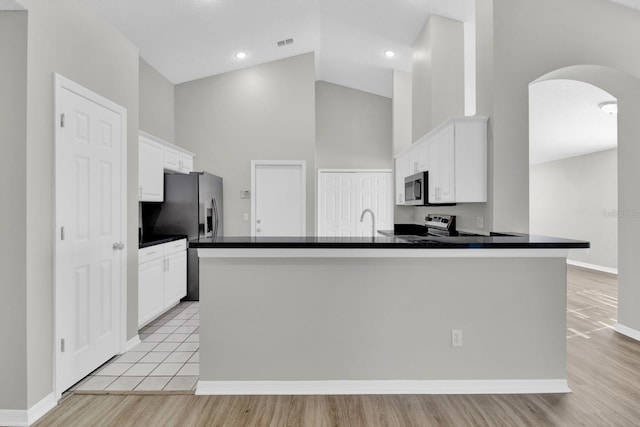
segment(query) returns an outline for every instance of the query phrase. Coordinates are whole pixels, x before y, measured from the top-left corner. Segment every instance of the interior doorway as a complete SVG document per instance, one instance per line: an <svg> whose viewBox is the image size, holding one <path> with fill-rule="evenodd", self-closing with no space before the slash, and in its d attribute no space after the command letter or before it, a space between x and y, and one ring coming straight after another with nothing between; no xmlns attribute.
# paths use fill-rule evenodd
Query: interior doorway
<svg viewBox="0 0 640 427"><path fill-rule="evenodd" d="M569 251L568 262L575 265L617 274L618 264L618 202L617 133L616 98L602 89L591 84L575 80L563 79L552 79L534 83L529 86L530 142L529 150L530 166L529 192L530 200L530 233L547 235L591 241L591 249Z"/></svg>
<svg viewBox="0 0 640 427"><path fill-rule="evenodd" d="M277 236L306 236L306 161L265 161L253 160L251 164L251 235L256 237Z"/></svg>

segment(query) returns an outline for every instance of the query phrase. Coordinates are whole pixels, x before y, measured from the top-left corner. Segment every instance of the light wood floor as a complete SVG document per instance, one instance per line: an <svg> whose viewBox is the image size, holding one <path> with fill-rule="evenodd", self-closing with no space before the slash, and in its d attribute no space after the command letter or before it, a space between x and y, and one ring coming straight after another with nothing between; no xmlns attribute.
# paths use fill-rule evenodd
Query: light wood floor
<svg viewBox="0 0 640 427"><path fill-rule="evenodd" d="M569 266L568 287L568 377L572 393L553 395L442 395L290 396L221 396L113 394L93 395L73 394L39 422L37 426L305 426L569 426L640 426L640 344L611 330L616 314L617 276Z"/></svg>

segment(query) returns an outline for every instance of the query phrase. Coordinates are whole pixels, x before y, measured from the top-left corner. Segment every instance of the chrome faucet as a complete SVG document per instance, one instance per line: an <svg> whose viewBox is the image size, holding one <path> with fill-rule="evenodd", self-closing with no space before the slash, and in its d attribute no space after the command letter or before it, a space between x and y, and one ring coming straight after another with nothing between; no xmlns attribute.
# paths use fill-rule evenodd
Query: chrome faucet
<svg viewBox="0 0 640 427"><path fill-rule="evenodd" d="M371 214L372 222L372 233L371 237L374 238L375 238L375 216L374 212L370 209L365 209L362 213L360 218L360 222L363 222L364 220L365 215L367 212Z"/></svg>

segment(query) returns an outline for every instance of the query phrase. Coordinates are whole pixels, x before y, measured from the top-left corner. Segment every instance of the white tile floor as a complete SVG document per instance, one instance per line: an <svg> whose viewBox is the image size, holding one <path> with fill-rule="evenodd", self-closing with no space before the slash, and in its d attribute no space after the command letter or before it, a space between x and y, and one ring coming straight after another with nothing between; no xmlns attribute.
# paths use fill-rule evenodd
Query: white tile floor
<svg viewBox="0 0 640 427"><path fill-rule="evenodd" d="M142 329L139 334L142 342L128 352L112 359L75 386L72 390L85 391L181 391L194 390L199 376L199 302L183 302L178 305Z"/></svg>

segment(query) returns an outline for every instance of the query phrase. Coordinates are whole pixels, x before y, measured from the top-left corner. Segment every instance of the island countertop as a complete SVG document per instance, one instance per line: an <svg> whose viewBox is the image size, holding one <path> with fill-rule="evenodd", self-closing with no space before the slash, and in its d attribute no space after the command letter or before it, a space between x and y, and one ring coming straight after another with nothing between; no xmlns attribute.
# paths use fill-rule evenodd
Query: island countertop
<svg viewBox="0 0 640 427"><path fill-rule="evenodd" d="M589 248L590 244L586 241L517 233L497 233L489 236L465 235L447 237L435 236L406 236L380 235L376 237L320 237L316 236L280 237L227 236L223 237L194 239L189 241L189 247L197 249L566 249Z"/></svg>

